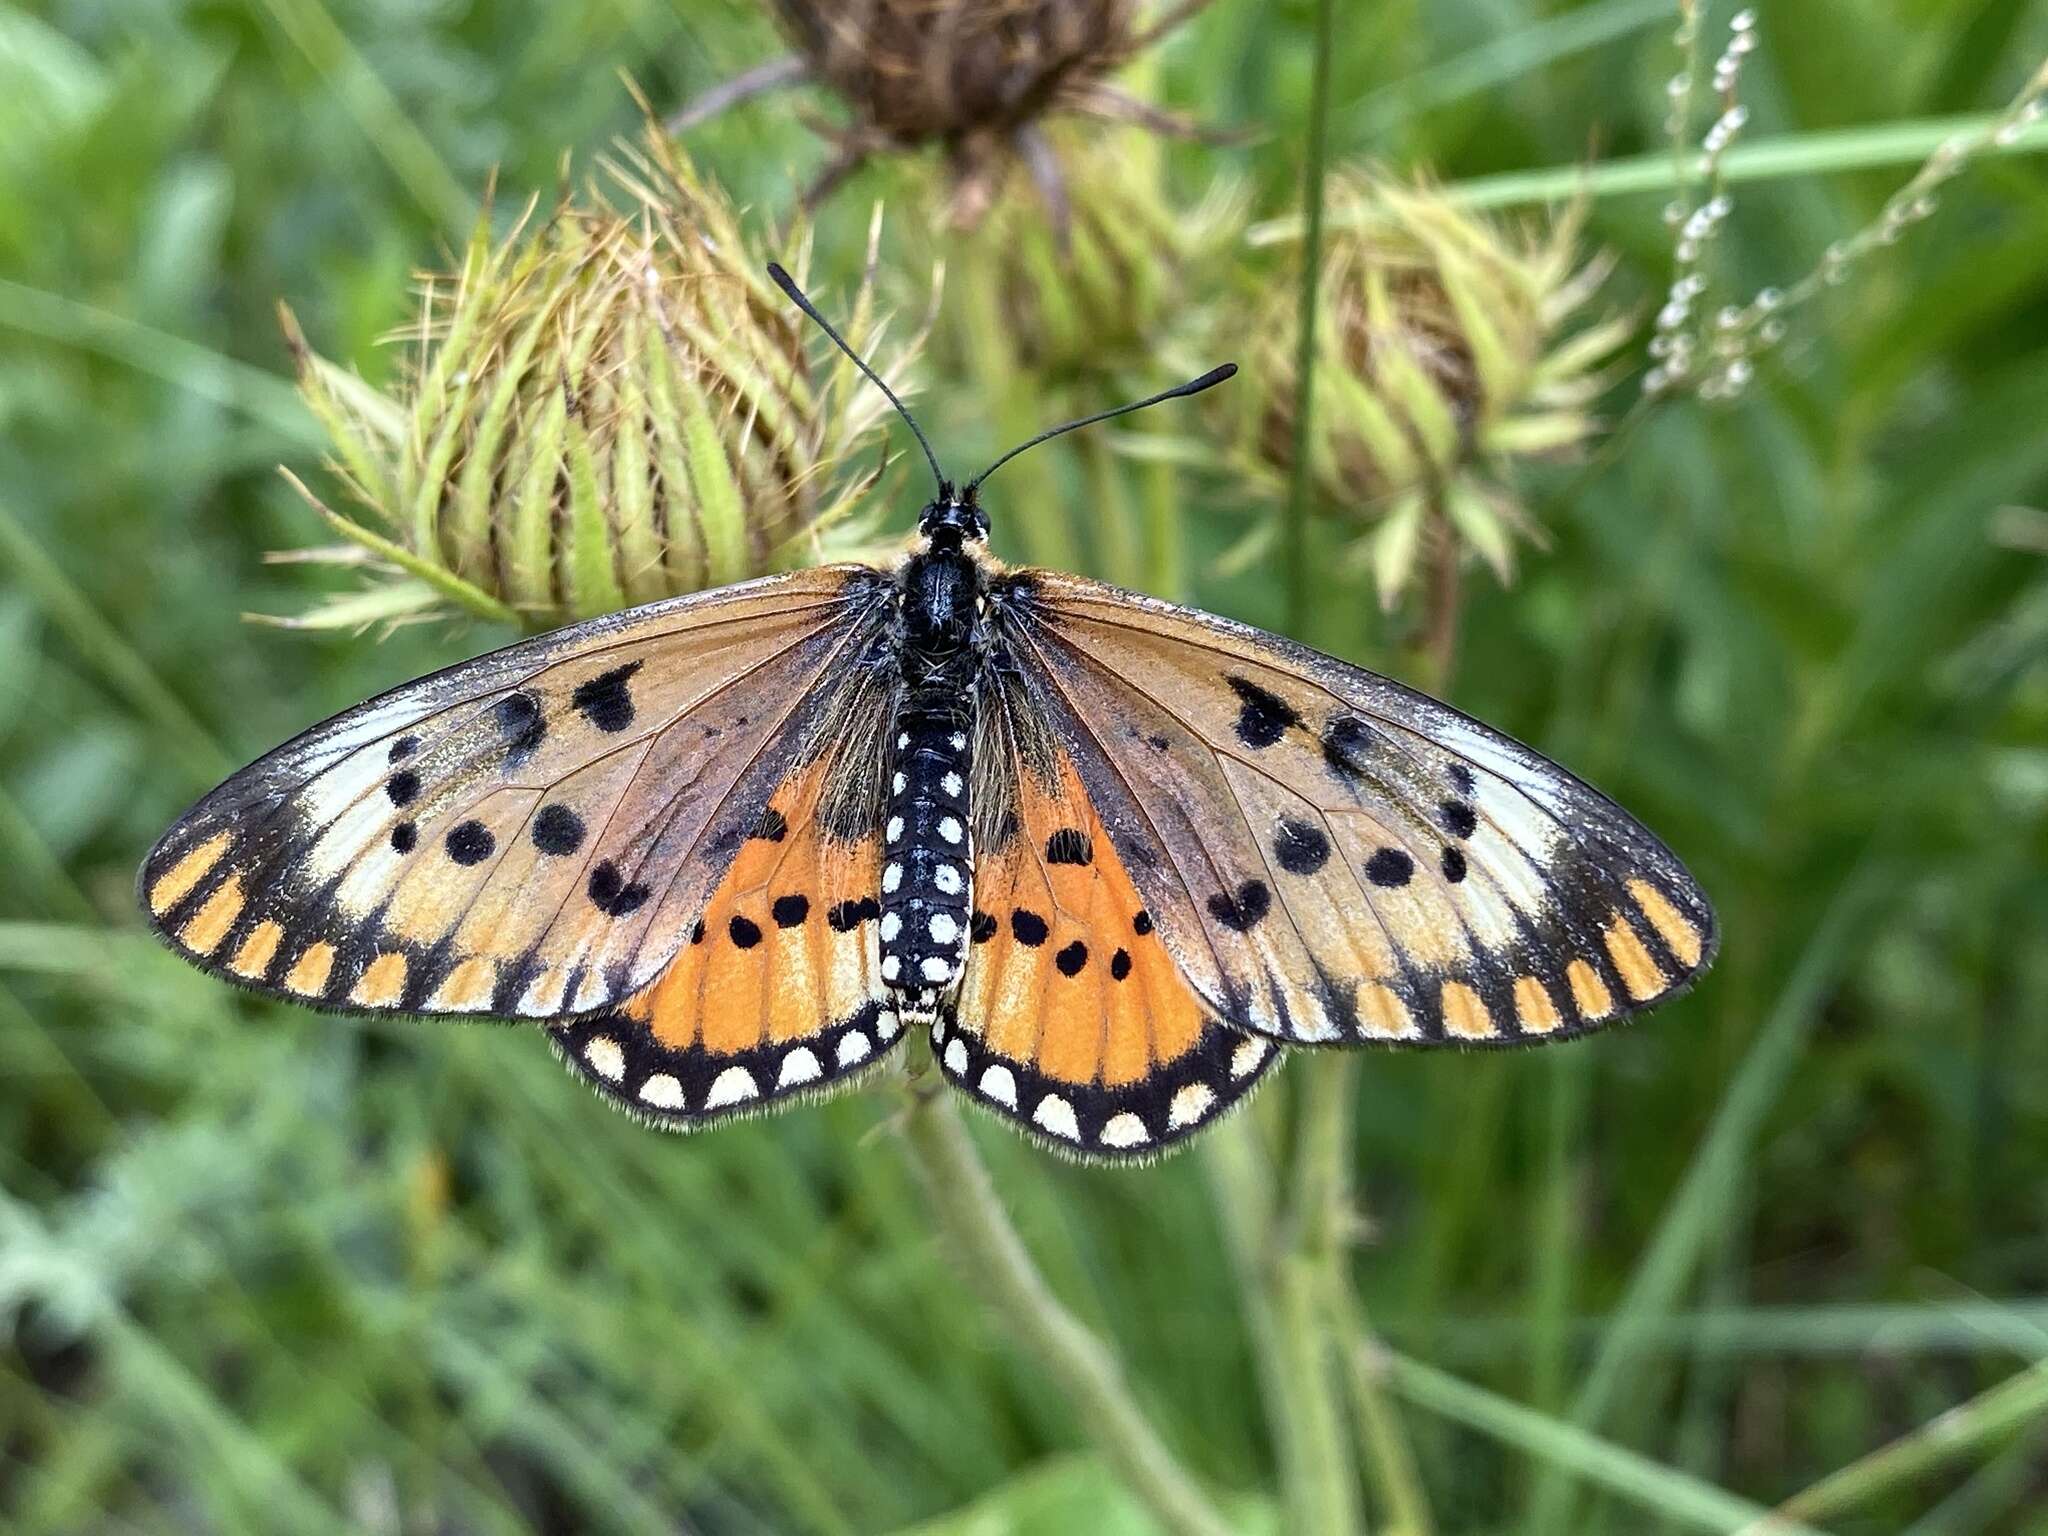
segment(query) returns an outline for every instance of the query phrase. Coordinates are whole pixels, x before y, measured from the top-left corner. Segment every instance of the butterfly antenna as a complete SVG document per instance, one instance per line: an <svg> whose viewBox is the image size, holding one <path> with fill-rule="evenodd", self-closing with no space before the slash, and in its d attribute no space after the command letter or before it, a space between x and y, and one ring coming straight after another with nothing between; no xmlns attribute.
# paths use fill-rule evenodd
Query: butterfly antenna
<svg viewBox="0 0 2048 1536"><path fill-rule="evenodd" d="M906 423L922 449L943 497L950 493L950 484L945 478L929 442L911 413L891 388L822 315L781 265L770 261L767 268L769 275L782 290L831 340L884 395Z"/></svg>
<svg viewBox="0 0 2048 1536"><path fill-rule="evenodd" d="M1226 363L1193 380L1141 400L1099 412L1046 430L1008 451L968 482L965 493L970 502L980 485L1002 466L1025 451L1057 436L1106 420L1135 412L1163 402L1200 393L1233 377L1238 371L1238 364Z"/></svg>

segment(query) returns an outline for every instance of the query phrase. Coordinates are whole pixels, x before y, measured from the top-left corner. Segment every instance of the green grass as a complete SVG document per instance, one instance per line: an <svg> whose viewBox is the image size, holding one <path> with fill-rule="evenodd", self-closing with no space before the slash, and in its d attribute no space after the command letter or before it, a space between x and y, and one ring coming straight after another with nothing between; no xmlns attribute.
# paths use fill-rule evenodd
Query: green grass
<svg viewBox="0 0 2048 1536"><path fill-rule="evenodd" d="M10 1531L1146 1532L1152 1529L999 1307L948 1267L886 1093L675 1141L613 1116L518 1030L330 1019L233 996L156 950L132 911L133 866L158 831L224 770L370 692L502 639L502 630L412 627L385 641L275 633L240 616L306 607L317 579L262 552L326 538L275 466L317 471L318 434L292 395L274 307L288 301L321 351L388 376L379 338L413 313L407 274L458 244L495 166L506 211L635 124L621 71L665 106L778 46L749 5L629 0L410 7L357 0L0 0L0 1508ZM2048 1483L2048 563L1993 537L2001 508L2048 506L2048 159L2019 152L1976 163L1928 221L1818 297L1740 404L1647 412L1592 459L1526 481L1549 542L1509 592L1470 576L1454 699L1579 769L1665 834L1716 897L1727 939L1718 968L1688 999L1615 1036L1517 1058L1370 1056L1359 1070L1351 1170L1371 1227L1350 1274L1381 1339L1349 1362L1396 1420L1441 1533L1734 1530L1771 1507L1839 1535L2040 1536ZM1671 262L1657 186L1671 17L1654 5L1394 0L1337 10L1330 156L1413 165L1496 203L1593 189L1588 236L1619 256L1607 304L1655 312ZM2048 9L2011 0L1774 0L1743 84L1755 121L1716 261L1735 298L1796 279L1864 224L1950 123L1996 112L2048 51ZM1134 1175L1060 1166L975 1123L994 1181L1047 1283L1120 1356L1138 1406L1244 1530L1281 1529L1281 1469L1214 1165L1195 1154ZM1277 625L1288 600L1278 560L1219 576L1213 558L1279 504L1249 505L1227 479L1066 447L1002 494L1067 498L1044 546L1179 581L1210 606ZM1251 189L1247 228L1299 214L1316 6L1220 0L1157 61L1155 92L1181 110L1261 131L1247 143L1166 154L1177 187L1226 163ZM824 153L782 101L708 124L691 148L742 199L779 214ZM969 459L1024 422L1035 382L1002 359L959 364L920 391L934 440ZM1311 635L1369 665L1408 668L1409 626L1331 568L1326 528L1304 528ZM902 205L903 176L881 170L843 190L818 235L822 273L853 276L875 197ZM892 213L886 289L914 315L937 244ZM1368 1527L1392 1530L1386 1455L1358 1445ZM1286 1101L1246 1118L1248 1151L1282 1151ZM1268 281L1278 247L1244 244L1243 272Z"/></svg>

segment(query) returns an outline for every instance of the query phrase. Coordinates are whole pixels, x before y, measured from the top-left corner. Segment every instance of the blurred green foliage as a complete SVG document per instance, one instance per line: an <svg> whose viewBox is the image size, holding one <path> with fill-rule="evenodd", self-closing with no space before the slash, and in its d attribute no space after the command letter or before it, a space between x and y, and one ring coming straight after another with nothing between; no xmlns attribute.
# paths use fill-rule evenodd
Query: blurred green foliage
<svg viewBox="0 0 2048 1536"><path fill-rule="evenodd" d="M304 607L310 576L262 557L316 536L274 465L313 466L319 438L290 391L274 305L288 300L322 352L388 377L378 338L410 317L409 271L459 245L495 166L503 214L637 124L620 72L669 105L780 47L752 6L667 0L0 0L0 1321L0 1520L12 1531L1145 1531L1086 1455L1064 1406L943 1264L879 1095L675 1142L611 1115L515 1031L321 1018L232 995L154 950L131 910L132 867L161 826L226 769L372 691L502 638L415 628L379 644L255 630L240 615ZM1367 1310L1398 1350L1539 1411L1521 1438L1428 1375L1392 1376L1442 1531L1700 1529L1679 1504L1555 1490L1568 1423L1768 1506L2048 1353L2048 557L1994 536L2048 497L2048 183L2036 158L1980 163L1933 221L1826 299L1738 407L1660 407L1591 460L1525 486L1552 542L1507 593L1474 576L1455 700L1589 775L1667 836L1718 900L1727 940L1717 971L1686 1001L1613 1038L1516 1058L1373 1056L1362 1076L1356 1161L1372 1229L1354 1268ZM1459 178L1658 148L1672 14L1655 0L1397 0L1343 9L1332 150ZM1249 1350L1200 1155L1121 1175L1056 1165L993 1130L982 1138L1014 1217L1061 1295L1119 1343L1144 1401L1187 1462L1251 1513L1274 1476ZM1776 0L1743 87L1762 135L1995 109L2048 49L2048 11L2013 0ZM1226 164L1264 217L1294 208L1310 58L1307 4L1221 0L1158 58L1153 89L1169 105L1258 133L1230 148L1172 147L1165 174L1193 196ZM1831 1531L2048 1531L2048 1423L2026 1417L1957 1464L1871 1489ZM1743 293L1799 273L1876 209L1905 169L1744 185L1719 255ZM779 214L825 153L788 98L741 109L693 134L694 155L742 199ZM1213 608L1277 623L1274 572L1213 573L1251 516L1224 481L1183 474L1166 572ZM1147 471L1074 445L1046 457L1080 559L1101 563L1109 508L1157 493ZM1611 301L1654 309L1670 262L1656 195L1596 200L1589 233L1621 256ZM1017 404L983 413L972 359L921 380L927 427L958 463L999 447ZM1406 635L1360 584L1328 582L1306 639L1394 670ZM819 229L820 269L850 290L874 198L908 206L904 172L881 167L842 190ZM885 248L907 321L946 242L899 218ZM1004 528L1050 514L1013 483Z"/></svg>

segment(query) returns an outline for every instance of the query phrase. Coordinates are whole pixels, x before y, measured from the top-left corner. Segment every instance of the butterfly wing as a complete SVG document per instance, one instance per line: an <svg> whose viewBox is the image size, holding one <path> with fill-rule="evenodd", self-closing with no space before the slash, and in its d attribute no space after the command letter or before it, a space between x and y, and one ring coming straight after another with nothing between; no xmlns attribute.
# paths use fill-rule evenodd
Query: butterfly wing
<svg viewBox="0 0 2048 1536"><path fill-rule="evenodd" d="M231 778L177 822L144 863L139 890L151 923L169 943L206 969L258 990L331 1007L548 1018L600 1009L640 993L665 972L777 791L855 705L886 639L887 579L864 567L835 567L776 577L631 610L524 642L406 685L314 728Z"/></svg>
<svg viewBox="0 0 2048 1536"><path fill-rule="evenodd" d="M878 743L853 734L838 749L805 765L779 786L671 962L653 985L616 1008L551 1023L549 1031L564 1059L599 1092L638 1117L671 1129L690 1129L845 1087L880 1063L903 1031L879 972L877 884L881 859L873 815L833 817L834 794L875 784Z"/></svg>
<svg viewBox="0 0 2048 1536"><path fill-rule="evenodd" d="M1672 996L1711 962L1716 937L1709 903L1677 858L1619 807L1539 754L1414 691L1263 631L1063 574L1024 571L1007 580L994 602L1014 672L1038 697L1182 977L1227 1023L1290 1043L1508 1044L1574 1035Z"/></svg>
<svg viewBox="0 0 2048 1536"><path fill-rule="evenodd" d="M1052 737L1029 689L999 686L985 702L977 760L993 767L978 787L977 864L969 953L953 1008L933 1027L934 1054L949 1080L1054 1152L1096 1160L1141 1160L1159 1155L1212 1121L1247 1095L1281 1053L1269 1041L1227 1028L1182 976L1099 816L1069 753Z"/></svg>

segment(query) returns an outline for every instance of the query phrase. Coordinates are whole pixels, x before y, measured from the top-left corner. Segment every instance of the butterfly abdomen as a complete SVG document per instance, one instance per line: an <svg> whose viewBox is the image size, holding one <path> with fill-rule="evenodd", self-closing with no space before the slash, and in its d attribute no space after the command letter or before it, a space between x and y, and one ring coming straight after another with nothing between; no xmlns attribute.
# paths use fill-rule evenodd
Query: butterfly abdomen
<svg viewBox="0 0 2048 1536"><path fill-rule="evenodd" d="M972 895L972 843L968 799L972 729L971 702L958 696L939 698L915 695L898 715L885 814L881 885L881 974L884 982L906 998L904 1013L928 1021L939 997L958 984L968 945Z"/></svg>

